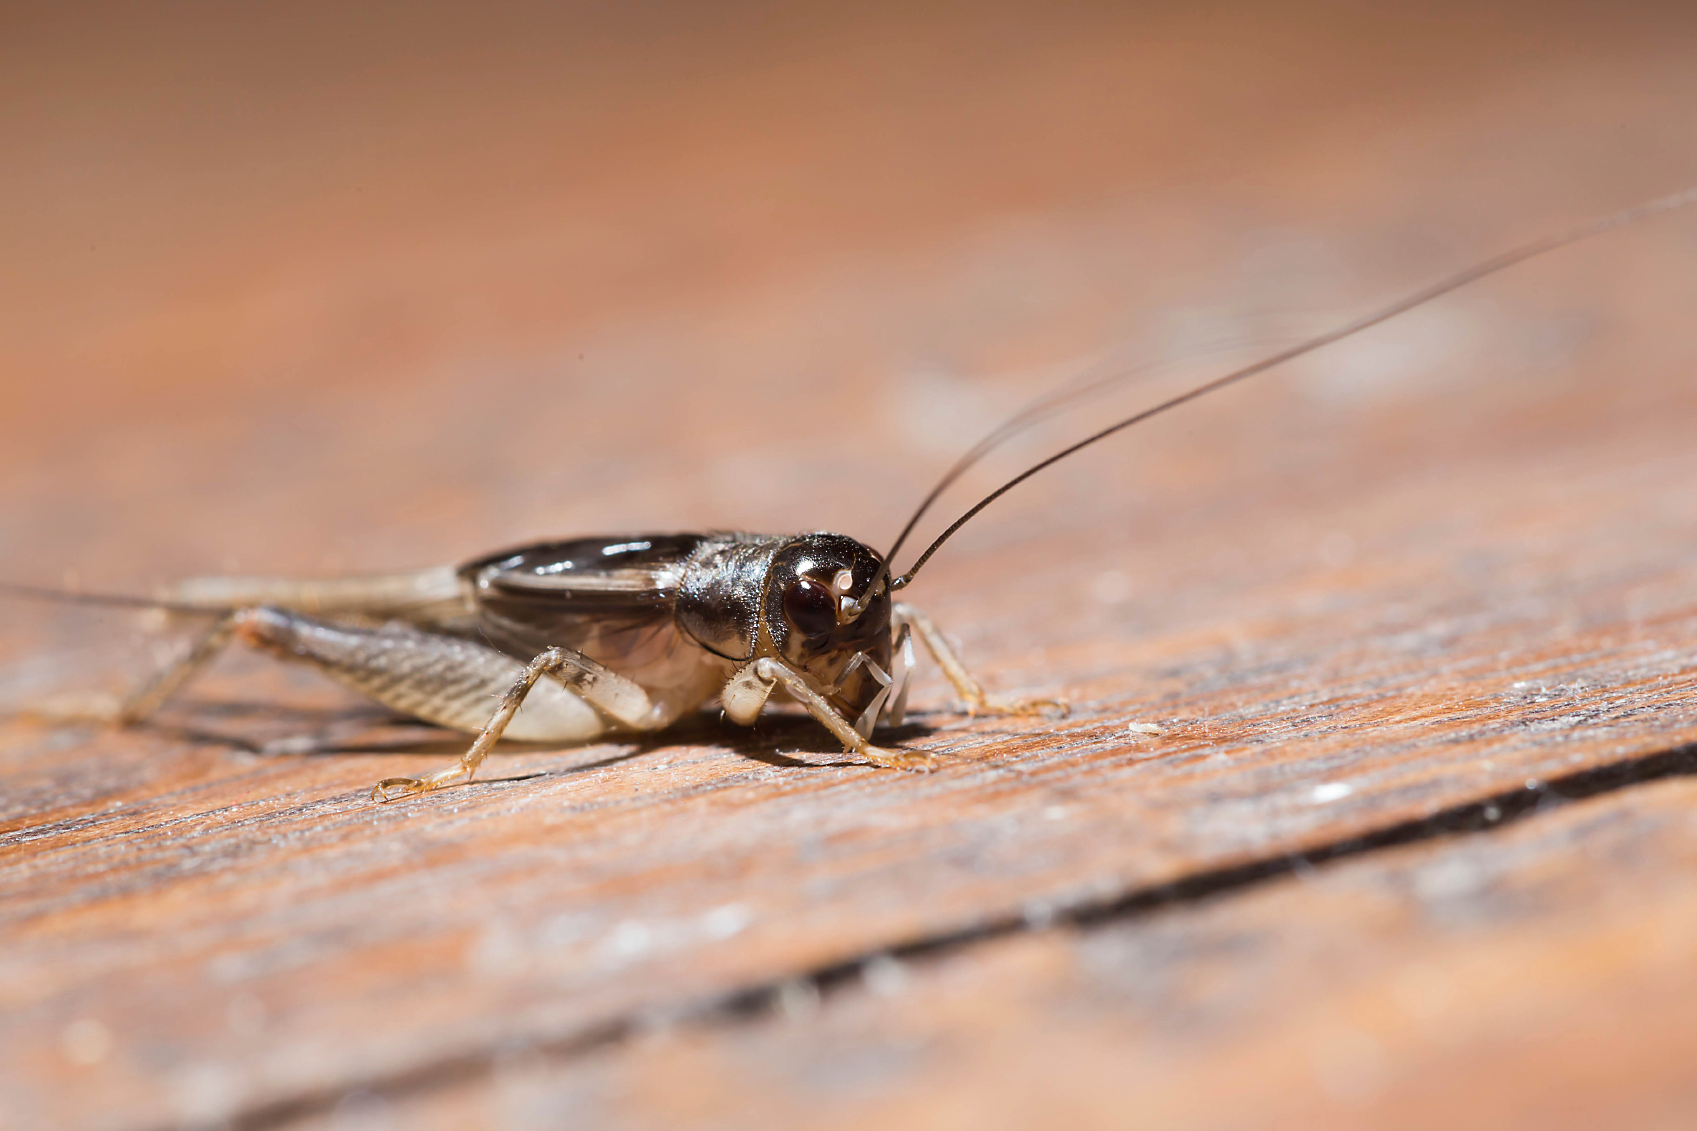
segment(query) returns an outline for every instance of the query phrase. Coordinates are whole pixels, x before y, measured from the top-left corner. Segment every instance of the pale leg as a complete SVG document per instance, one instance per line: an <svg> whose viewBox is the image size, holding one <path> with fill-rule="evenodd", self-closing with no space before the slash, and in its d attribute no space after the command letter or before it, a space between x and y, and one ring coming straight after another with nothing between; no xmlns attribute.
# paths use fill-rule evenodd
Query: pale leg
<svg viewBox="0 0 1697 1131"><path fill-rule="evenodd" d="M753 677L768 686L780 686L833 734L849 753L879 766L918 771L928 771L936 767L936 755L926 751L891 750L874 746L831 706L826 699L811 687L804 677L776 659L764 658L751 665Z"/></svg>
<svg viewBox="0 0 1697 1131"><path fill-rule="evenodd" d="M142 722L216 658L229 643L235 631L237 614L225 614L195 639L186 653L166 666L129 695L120 698L105 692L71 692L53 696L29 712L53 723L94 722L127 726Z"/></svg>
<svg viewBox="0 0 1697 1131"><path fill-rule="evenodd" d="M533 658L502 698L501 705L457 764L423 778L388 778L378 783L371 792L372 799L388 801L391 788L403 795L420 793L444 787L462 776L469 782L488 752L500 738L540 678L549 676L619 723L632 730L653 729L662 723L656 719L646 692L640 686L575 651L554 647Z"/></svg>
<svg viewBox="0 0 1697 1131"><path fill-rule="evenodd" d="M320 579L213 577L190 579L162 588L156 596L179 611L199 606L218 619L196 639L186 654L163 669L122 700L103 692L55 695L34 712L54 722L95 721L127 726L144 721L215 659L235 634L239 623L254 618L263 607L295 613L342 614L368 618L399 618L427 623L432 616L461 612L465 600L454 568L440 567L402 574ZM286 655L289 659L313 657Z"/></svg>
<svg viewBox="0 0 1697 1131"><path fill-rule="evenodd" d="M291 662L304 663L383 704L435 724L479 734L477 741L453 768L425 779L391 779L378 787L401 787L416 791L436 788L462 774L468 777L511 724L520 707L528 706L515 738L567 742L593 741L614 724L640 731L661 725L644 689L581 654L555 648L526 664L478 642L401 625L376 628L317 620L272 607L230 612L198 637L188 653L120 703L106 703L97 714L107 720L132 723L142 720L218 655L233 639ZM530 695L539 676L551 676L545 694ZM488 703L502 695L501 707L491 721Z"/></svg>
<svg viewBox="0 0 1697 1131"><path fill-rule="evenodd" d="M929 617L913 606L897 603L892 609L892 619L898 625L909 624L966 704L969 714L1035 714L1047 709L1056 709L1065 715L1070 709L1066 701L1058 699L1009 700L987 695L977 680L969 673L943 635Z"/></svg>

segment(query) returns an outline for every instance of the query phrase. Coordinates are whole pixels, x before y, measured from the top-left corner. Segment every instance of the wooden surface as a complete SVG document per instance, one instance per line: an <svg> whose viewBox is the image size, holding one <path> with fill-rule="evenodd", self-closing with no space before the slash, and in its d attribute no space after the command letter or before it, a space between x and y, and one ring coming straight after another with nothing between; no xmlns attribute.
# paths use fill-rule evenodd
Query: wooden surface
<svg viewBox="0 0 1697 1131"><path fill-rule="evenodd" d="M155 724L122 734L8 721L0 731L0 1116L6 1127L377 1126L1685 1126L1691 1123L1697 832L1697 470L1697 220L1677 216L1549 259L1058 468L970 526L911 589L994 688L1070 697L1068 720L966 720L929 672L902 742L948 753L926 777L851 766L802 718L734 729L709 712L658 742L506 751L473 787L373 807L370 783L445 763L461 740L396 723L310 675L234 654ZM1588 214L1697 182L1690 15L1546 6L1371 16L1326 6L826 16L764 11L359 17L39 16L0 38L8 120L0 304L0 573L130 592L187 573L375 570L455 561L531 537L627 529L838 529L882 544L932 476L1008 410L1093 364L1170 363L972 478L978 489L1096 419ZM8 604L0 665L5 702L135 680L159 641L126 614Z"/></svg>

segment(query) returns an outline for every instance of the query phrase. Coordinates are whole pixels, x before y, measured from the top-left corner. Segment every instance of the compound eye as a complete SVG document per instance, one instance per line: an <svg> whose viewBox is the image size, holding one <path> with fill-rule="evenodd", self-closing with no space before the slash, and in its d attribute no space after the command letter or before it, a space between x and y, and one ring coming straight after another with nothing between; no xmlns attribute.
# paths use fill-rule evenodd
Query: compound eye
<svg viewBox="0 0 1697 1131"><path fill-rule="evenodd" d="M837 627L837 599L828 586L806 577L799 577L788 586L783 598L783 610L790 623L805 636L814 637L825 635Z"/></svg>

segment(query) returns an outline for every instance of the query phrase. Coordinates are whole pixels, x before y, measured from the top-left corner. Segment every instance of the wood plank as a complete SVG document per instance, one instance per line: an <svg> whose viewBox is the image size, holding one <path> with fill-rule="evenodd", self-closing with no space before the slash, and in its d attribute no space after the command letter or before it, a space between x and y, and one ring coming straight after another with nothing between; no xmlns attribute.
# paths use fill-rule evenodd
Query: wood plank
<svg viewBox="0 0 1697 1131"><path fill-rule="evenodd" d="M1153 632L1128 650L1122 699L1087 694L1078 716L1060 725L938 722L926 742L959 755L931 777L895 776L839 764L805 725L773 725L751 739L704 719L671 745L623 760L619 748L517 755L506 779L422 801L372 808L362 794L373 777L429 765L446 755L241 759L157 733L64 744L60 736L22 730L9 747L8 803L22 810L6 854L6 1019L11 1047L34 1047L8 1085L54 1121L97 1122L98 1112L159 1112L163 1119L322 1093L526 1041L550 1042L911 940L1163 882L1356 834L1526 781L1616 761L1697 738L1688 565L1661 538L1610 525L1619 491L1598 490L1584 513L1568 491L1559 514L1575 533L1543 559L1508 553L1515 528L1472 528L1446 545L1512 565L1468 573L1469 589L1401 621L1401 633L1363 634L1360 618L1322 616L1302 627L1269 615L1289 597L1221 590L1221 619L1247 626L1235 650L1188 627ZM1030 635L1005 639L995 678L1018 686L1026 650L1041 645L1068 688L1089 687L1101 656L1037 634L1041 616L1022 615ZM96 1093L66 1087L80 1073L44 1035L86 1019L118 1035ZM1528 618L1520 577L1541 567L1601 574L1592 586L1565 583L1557 606L1583 629ZM1352 590L1364 609L1387 609L1430 583L1425 561L1414 555L1385 585ZM1633 589L1645 621L1611 620L1595 611L1619 601L1611 565L1624 559L1653 578ZM1129 738L1127 721L1155 718L1170 728L1160 739ZM231 1033L230 1010L265 1016L262 1029ZM1017 569L990 602L1015 609ZM1524 508L1530 486L1515 504L1536 525L1557 515ZM1664 511L1685 499L1679 490L1649 501Z"/></svg>
<svg viewBox="0 0 1697 1131"><path fill-rule="evenodd" d="M483 1064L513 1046L561 1047L898 945L1015 922L1358 836L1470 800L1697 741L1697 569L1689 221L1575 251L1345 354L1191 412L1033 483L944 553L913 589L994 686L1072 697L1069 720L965 721L931 677L909 742L951 753L942 772L918 778L843 765L814 726L778 717L750 734L705 715L657 744L511 752L480 785L385 807L365 803L371 781L441 764L459 741L396 731L314 678L235 656L158 726L118 735L7 724L0 741L0 1094L19 1126L137 1127L327 1111L346 1090ZM926 58L925 116L897 93L861 102L865 66L897 57L876 21L843 41L825 24L740 47L781 70L750 87L678 66L717 39L630 51L658 87L638 98L613 66L582 81L624 108L588 123L499 112L585 93L538 62L507 86L474 67L444 82L468 103L480 150L450 121L434 137L504 173L502 189L473 188L411 149L350 153L309 94L272 74L253 87L307 100L143 145L154 193L183 168L210 170L248 129L277 147L214 186L232 194L224 215L196 187L177 213L146 192L114 202L98 177L20 201L54 221L5 277L16 304L0 437L5 575L130 590L182 573L384 568L453 560L536 535L650 527L834 527L886 539L905 504L979 428L1101 351L1165 358L1220 334L1279 341L1361 304L1574 216L1666 189L1667 108L1697 101L1684 22L1634 29L1559 20L1535 51L1463 14L1415 33L1388 16L1340 27L1317 8L1298 19L1232 10L1233 37L1210 36L1210 13L1151 15L1157 26L1043 21L1040 43L993 28L966 50L946 17L899 25ZM6 697L133 679L150 647L121 617L10 606L0 652ZM439 77L349 74L356 120L389 137ZM136 225L136 244L78 264L88 290L25 277L79 232ZM1078 98L1101 110L1092 136L1130 139L1101 153L1051 135ZM337 753L257 757L255 745L330 726ZM1215 118L1192 86L1223 64L1242 77ZM924 184L912 205L878 207L890 169ZM526 166L539 141L606 159L592 174L566 156ZM1208 355L1131 391L1133 401L1224 360ZM996 140L924 162L935 133ZM97 82L82 128L95 137L116 96ZM291 176L331 193L313 206L273 194ZM1340 89L1366 99L1372 122L1334 114ZM242 39L216 20L180 51ZM351 167L379 203L330 190ZM809 159L809 137L843 139Z"/></svg>
<svg viewBox="0 0 1697 1131"><path fill-rule="evenodd" d="M406 1127L857 1127L1427 1128L1683 1127L1697 1102L1691 1064L1697 980L1688 958L1697 940L1697 783L1681 778L1557 808L1494 832L1420 844L1292 876L1242 893L1085 928L1031 932L920 961L880 963L810 1008L699 1028L654 1030L609 1049L559 1060L513 1048L474 1084L392 1097L363 1092L342 1103L341 1114L383 1115Z"/></svg>

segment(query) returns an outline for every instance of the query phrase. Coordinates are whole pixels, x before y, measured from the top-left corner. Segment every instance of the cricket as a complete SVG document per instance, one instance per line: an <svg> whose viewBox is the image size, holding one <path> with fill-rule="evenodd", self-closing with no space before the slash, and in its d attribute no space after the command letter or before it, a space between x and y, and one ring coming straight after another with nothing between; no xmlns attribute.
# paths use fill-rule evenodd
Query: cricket
<svg viewBox="0 0 1697 1131"><path fill-rule="evenodd" d="M486 555L468 563L396 574L318 579L211 577L185 580L147 597L85 593L18 584L0 587L13 596L142 608L211 619L183 655L134 692L86 715L121 727L142 723L233 642L310 667L386 707L475 737L457 762L423 778L384 778L370 792L375 801L420 794L472 779L499 739L581 745L610 735L659 732L716 699L731 722L751 726L770 702L793 702L824 727L851 757L872 765L919 772L936 767L928 751L880 747L873 742L878 727L902 725L918 639L972 714L1026 714L1067 710L1063 701L1005 699L987 693L924 612L896 598L961 527L1027 478L1123 430L1388 321L1471 283L1560 248L1697 203L1696 187L1604 216L1482 261L1368 314L1118 420L1027 468L964 511L899 575L892 564L922 517L966 470L998 445L1053 412L1127 377L1121 372L1061 388L1027 406L964 455L924 497L887 553L837 533L629 534L547 541Z"/></svg>

